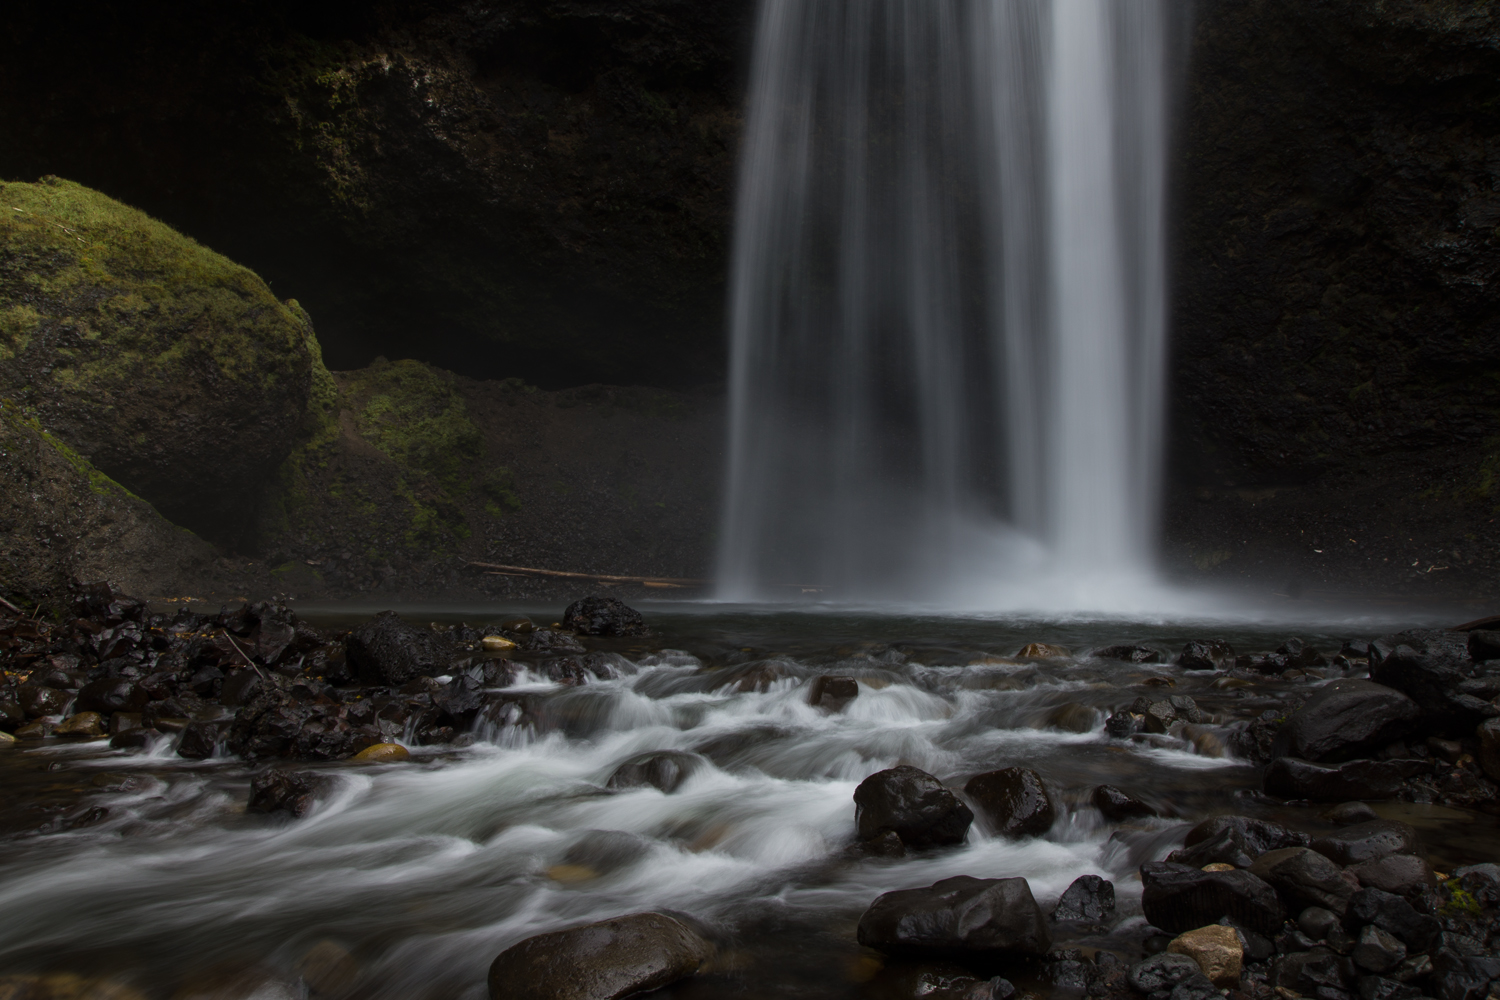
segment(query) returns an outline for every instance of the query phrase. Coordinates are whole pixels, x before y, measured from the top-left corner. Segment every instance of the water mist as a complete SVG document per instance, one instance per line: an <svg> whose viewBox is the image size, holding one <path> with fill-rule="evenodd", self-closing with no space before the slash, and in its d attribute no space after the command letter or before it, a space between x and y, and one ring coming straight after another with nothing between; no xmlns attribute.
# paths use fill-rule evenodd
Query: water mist
<svg viewBox="0 0 1500 1000"><path fill-rule="evenodd" d="M730 465L719 564L720 597L738 600L774 598L816 585L838 600L953 600L1094 608L1150 577L1161 446L1165 293L1163 234L1169 15L1161 0L764 0L757 41L733 253Z"/></svg>

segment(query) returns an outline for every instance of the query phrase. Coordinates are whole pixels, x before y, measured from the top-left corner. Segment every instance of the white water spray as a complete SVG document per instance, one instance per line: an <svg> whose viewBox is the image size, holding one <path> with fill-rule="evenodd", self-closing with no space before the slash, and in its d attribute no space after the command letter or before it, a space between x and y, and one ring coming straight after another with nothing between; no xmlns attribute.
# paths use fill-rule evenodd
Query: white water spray
<svg viewBox="0 0 1500 1000"><path fill-rule="evenodd" d="M730 469L719 565L720 596L737 600L775 598L785 585L826 585L840 599L938 599L1019 581L1032 604L1110 604L1101 592L1149 578L1161 450L1165 295L1163 226L1168 58L1166 0L764 0L759 30L738 209L731 302L732 354ZM1052 581L1051 597L1037 598L1042 577Z"/></svg>

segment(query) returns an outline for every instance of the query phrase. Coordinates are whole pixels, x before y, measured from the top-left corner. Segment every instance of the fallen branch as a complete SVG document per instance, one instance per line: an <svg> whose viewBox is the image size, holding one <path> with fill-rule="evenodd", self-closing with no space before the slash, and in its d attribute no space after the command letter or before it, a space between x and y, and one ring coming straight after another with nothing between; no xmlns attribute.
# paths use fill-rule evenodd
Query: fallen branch
<svg viewBox="0 0 1500 1000"><path fill-rule="evenodd" d="M16 606L4 598L0 596L0 604L17 614L25 614L23 610Z"/></svg>
<svg viewBox="0 0 1500 1000"><path fill-rule="evenodd" d="M226 628L221 632L234 649L244 659L246 664L252 668L261 678L264 682L269 683L269 679L257 664L241 649Z"/></svg>
<svg viewBox="0 0 1500 1000"><path fill-rule="evenodd" d="M467 566L486 570L495 571L496 575L531 575L572 579L584 579L599 582L624 583L638 583L650 586L666 586L670 587L697 586L708 584L708 580L683 578L667 578L644 576L629 576L549 570L545 569L478 562L469 562Z"/></svg>

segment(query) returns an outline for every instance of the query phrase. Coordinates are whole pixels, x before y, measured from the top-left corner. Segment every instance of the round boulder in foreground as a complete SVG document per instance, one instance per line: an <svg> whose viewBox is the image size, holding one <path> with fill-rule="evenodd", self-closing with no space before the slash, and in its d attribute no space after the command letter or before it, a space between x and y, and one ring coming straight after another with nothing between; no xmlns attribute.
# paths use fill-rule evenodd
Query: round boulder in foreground
<svg viewBox="0 0 1500 1000"><path fill-rule="evenodd" d="M525 939L500 954L490 966L488 979L490 1000L613 1000L657 989L694 974L712 952L712 946L682 923L663 913L639 913Z"/></svg>
<svg viewBox="0 0 1500 1000"><path fill-rule="evenodd" d="M875 773L866 779L855 789L857 837L862 841L873 840L888 831L894 832L905 846L919 848L961 844L973 819L973 812L932 775L908 764Z"/></svg>

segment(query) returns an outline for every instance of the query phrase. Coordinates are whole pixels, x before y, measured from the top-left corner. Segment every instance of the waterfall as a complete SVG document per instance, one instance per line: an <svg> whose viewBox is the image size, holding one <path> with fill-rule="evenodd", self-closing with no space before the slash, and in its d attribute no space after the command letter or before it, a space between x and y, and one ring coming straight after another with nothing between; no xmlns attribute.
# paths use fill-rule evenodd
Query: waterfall
<svg viewBox="0 0 1500 1000"><path fill-rule="evenodd" d="M751 84L731 275L730 455L718 572L721 597L762 600L817 585L839 599L920 599L1017 587L1034 602L1052 580L1053 602L1098 601L1101 588L1145 579L1151 567L1161 448L1165 306L1164 224L1169 0L763 0Z"/></svg>

